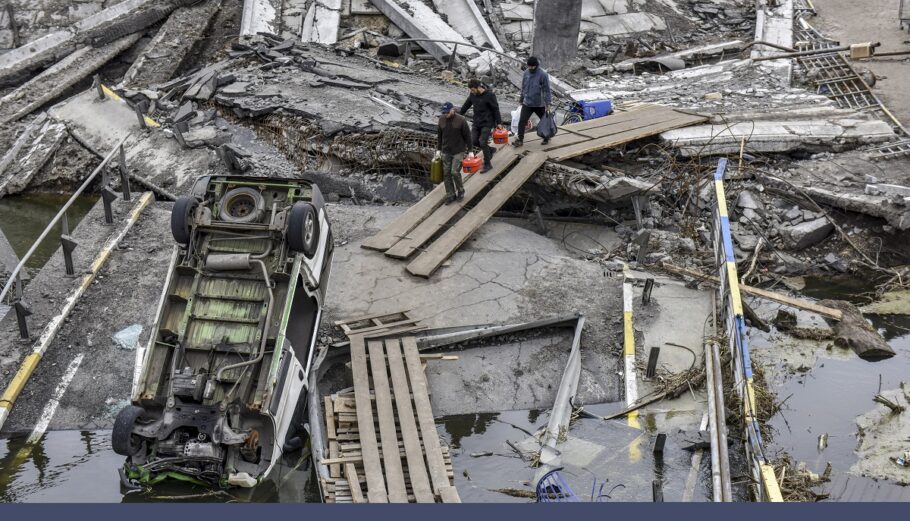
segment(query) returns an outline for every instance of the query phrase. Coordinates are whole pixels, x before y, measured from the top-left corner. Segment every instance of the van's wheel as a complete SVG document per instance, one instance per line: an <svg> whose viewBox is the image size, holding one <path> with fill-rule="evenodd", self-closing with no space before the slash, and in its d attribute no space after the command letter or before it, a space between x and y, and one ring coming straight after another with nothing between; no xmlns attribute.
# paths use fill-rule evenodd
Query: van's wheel
<svg viewBox="0 0 910 521"><path fill-rule="evenodd" d="M172 209L171 216L171 229L174 240L178 243L184 245L188 244L190 239L190 225L197 206L200 202L195 197L189 196L182 196L177 199Z"/></svg>
<svg viewBox="0 0 910 521"><path fill-rule="evenodd" d="M315 254L318 247L320 231L315 207L311 204L307 202L296 202L290 211L287 235L288 244L291 250L304 253L308 258L312 258Z"/></svg>
<svg viewBox="0 0 910 521"><path fill-rule="evenodd" d="M138 437L132 434L132 431L136 421L146 411L141 407L132 405L128 405L119 412L115 420L112 433L112 447L115 453L124 456L131 456L136 454L141 448L141 442Z"/></svg>

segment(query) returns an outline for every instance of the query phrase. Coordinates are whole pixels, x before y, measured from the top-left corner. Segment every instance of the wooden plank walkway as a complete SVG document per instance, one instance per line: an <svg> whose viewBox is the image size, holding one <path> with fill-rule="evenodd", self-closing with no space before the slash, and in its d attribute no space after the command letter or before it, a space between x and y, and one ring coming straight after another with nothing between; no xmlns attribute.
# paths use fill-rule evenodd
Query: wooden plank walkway
<svg viewBox="0 0 910 521"><path fill-rule="evenodd" d="M340 503L387 502L461 502L454 484L454 474L448 448L441 445L434 421L423 364L413 336L376 338L358 334L350 337L352 369L354 384L353 394L349 392L325 397L326 429L329 440L329 457L321 460L331 468L330 477L321 481L325 501ZM343 322L349 325L357 320Z"/></svg>
<svg viewBox="0 0 910 521"><path fill-rule="evenodd" d="M465 182L465 200L454 204L442 205L445 195L444 186L440 185L378 233L365 241L361 247L382 251L389 257L405 260L423 247L423 252L408 264L407 271L416 276L429 277L532 176L548 160L563 161L574 157L621 145L671 130L703 122L705 117L684 113L668 107L650 104L638 104L606 117L562 126L560 131L545 147L537 135L526 136L524 148L518 149L509 146L501 147L493 160L494 170L487 174L468 176ZM474 203L474 208L468 208L469 203Z"/></svg>
<svg viewBox="0 0 910 521"><path fill-rule="evenodd" d="M542 152L533 152L527 156L500 181L483 199L452 227L447 231L425 251L407 266L407 271L414 275L428 277L483 224L530 178L547 159L547 155Z"/></svg>

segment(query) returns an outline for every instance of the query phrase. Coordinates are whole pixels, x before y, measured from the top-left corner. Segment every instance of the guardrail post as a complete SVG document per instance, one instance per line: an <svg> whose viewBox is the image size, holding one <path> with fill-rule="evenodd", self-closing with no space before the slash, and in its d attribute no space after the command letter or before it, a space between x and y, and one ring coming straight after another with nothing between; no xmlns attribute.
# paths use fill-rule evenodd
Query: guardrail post
<svg viewBox="0 0 910 521"><path fill-rule="evenodd" d="M72 254L78 245L78 243L67 234L63 234L60 239L63 255L64 256L65 270L67 276L71 277L75 276L75 272Z"/></svg>
<svg viewBox="0 0 910 521"><path fill-rule="evenodd" d="M455 44L453 48L453 52L449 58L447 66L447 70L451 71L453 68L457 59L457 52L458 44Z"/></svg>
<svg viewBox="0 0 910 521"><path fill-rule="evenodd" d="M98 96L99 100L103 101L105 98L105 96L100 79L100 75L96 74L93 77L93 82L92 86L96 89Z"/></svg>
<svg viewBox="0 0 910 521"><path fill-rule="evenodd" d="M17 300L13 306L16 313L19 331L21 340L30 340L30 333L28 328L27 319L32 313L27 304L21 300Z"/></svg>
<svg viewBox="0 0 910 521"><path fill-rule="evenodd" d="M105 218L105 223L109 225L113 224L112 202L117 198L116 193L112 191L109 187L106 186L102 189L101 196L104 208Z"/></svg>
<svg viewBox="0 0 910 521"><path fill-rule="evenodd" d="M142 112L139 108L138 106L133 106L134 111L139 121L140 128L144 129L148 128L146 123L144 114Z"/></svg>
<svg viewBox="0 0 910 521"><path fill-rule="evenodd" d="M122 143L119 148L119 169L120 173L122 197L124 201L131 201L131 195L128 171L128 165L127 167L125 152Z"/></svg>
<svg viewBox="0 0 910 521"><path fill-rule="evenodd" d="M652 492L653 502L664 502L662 487L662 483L660 479L656 479L652 481Z"/></svg>

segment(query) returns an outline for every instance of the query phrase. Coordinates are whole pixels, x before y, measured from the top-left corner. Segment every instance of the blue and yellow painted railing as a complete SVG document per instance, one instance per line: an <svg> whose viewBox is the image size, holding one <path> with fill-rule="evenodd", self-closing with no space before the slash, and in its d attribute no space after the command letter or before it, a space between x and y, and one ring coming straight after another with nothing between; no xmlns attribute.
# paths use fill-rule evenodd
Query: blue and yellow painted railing
<svg viewBox="0 0 910 521"><path fill-rule="evenodd" d="M746 451L751 461L753 477L760 486L755 489L756 500L778 502L784 501L773 469L765 456L758 420L755 413L756 409L753 375L735 259L723 180L727 164L727 159L720 159L714 177L715 192L717 201L715 217L715 249L717 256L717 266L720 280L719 291L720 300L725 310L723 316L729 348L733 362L734 387L739 397L746 435Z"/></svg>

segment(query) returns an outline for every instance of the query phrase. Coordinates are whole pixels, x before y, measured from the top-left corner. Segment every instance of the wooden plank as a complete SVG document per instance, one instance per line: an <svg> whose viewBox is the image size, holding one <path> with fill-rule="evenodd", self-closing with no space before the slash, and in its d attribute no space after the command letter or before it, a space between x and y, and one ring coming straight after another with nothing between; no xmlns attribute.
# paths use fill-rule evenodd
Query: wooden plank
<svg viewBox="0 0 910 521"><path fill-rule="evenodd" d="M405 326L416 326L417 320L415 319L409 319L401 321L382 325L359 329L350 333L366 337L371 333L379 332L383 330L397 328Z"/></svg>
<svg viewBox="0 0 910 521"><path fill-rule="evenodd" d="M502 180L498 182L484 198L452 227L433 243L426 250L407 266L407 271L417 276L428 277L447 259L517 191L538 169L547 158L547 154L540 152L533 152L521 160Z"/></svg>
<svg viewBox="0 0 910 521"><path fill-rule="evenodd" d="M374 319L391 318L395 318L398 320L403 320L411 318L408 314L411 310L401 310L403 311L380 313L345 319L335 321L334 324L336 326L356 324L357 322L370 321Z"/></svg>
<svg viewBox="0 0 910 521"><path fill-rule="evenodd" d="M462 503L455 487L450 485L451 486L442 487L440 490L440 496L443 503Z"/></svg>
<svg viewBox="0 0 910 521"><path fill-rule="evenodd" d="M566 132L561 135L571 135L578 133L587 135L590 131L604 127L617 125L637 120L657 114L671 115L678 113L669 107L657 105L650 105L646 104L627 111L619 112L615 112L607 116L590 120L558 126L559 131ZM525 143L531 143L542 140L534 131L533 135L525 135ZM557 133L557 136L551 139L551 143L562 134Z"/></svg>
<svg viewBox="0 0 910 521"><path fill-rule="evenodd" d="M439 207L436 211L411 231L391 248L384 253L388 256L400 259L407 259L415 250L423 245L439 232L442 228L501 174L510 166L518 160L518 151L513 147L499 149L492 161L493 170L485 174L476 174L469 177L464 186L465 191L464 200Z"/></svg>
<svg viewBox="0 0 910 521"><path fill-rule="evenodd" d="M433 486L436 493L440 494L445 487L451 486L446 470L428 394L428 387L425 375L420 365L420 360L415 338L412 335L401 339L404 355L409 376L420 430Z"/></svg>
<svg viewBox="0 0 910 521"><path fill-rule="evenodd" d="M446 195L444 183L441 183L422 199L412 206L377 234L367 239L361 244L362 248L384 251L391 247L410 231L442 205Z"/></svg>
<svg viewBox="0 0 910 521"><path fill-rule="evenodd" d="M382 468L378 453L378 445L375 431L372 427L373 423L372 403L370 399L369 378L364 341L363 336L352 336L351 341L351 358L357 408L358 425L363 425L364 429L359 433L361 443L364 447L364 467L367 480L367 496L370 503L384 503L388 501Z"/></svg>
<svg viewBox="0 0 910 521"><path fill-rule="evenodd" d="M543 150L555 154L561 149L573 145L578 145L589 142L595 139L633 130L645 128L654 124L669 121L677 118L681 115L671 110L661 110L657 111L649 111L638 118L596 128L587 131L585 136L574 134L558 134L545 146L533 143L527 144L528 150Z"/></svg>
<svg viewBox="0 0 910 521"><path fill-rule="evenodd" d="M325 409L324 413L326 418L327 430L327 437L329 441L329 458L335 458L339 456L339 452L338 443L336 439L336 433L334 417L334 406L330 396L324 396ZM340 465L330 465L330 476L335 477L340 477L341 473Z"/></svg>
<svg viewBox="0 0 910 521"><path fill-rule="evenodd" d="M412 489L418 503L434 503L435 499L431 488L422 450L410 396L410 391L401 351L399 338L385 339L385 349L392 380L392 384L396 399L396 407L407 459L408 470Z"/></svg>
<svg viewBox="0 0 910 521"><path fill-rule="evenodd" d="M679 117L669 121L630 131L561 148L550 152L550 158L559 161L568 159L603 149L608 148L661 133L667 131L703 122L707 119L699 116L681 115Z"/></svg>
<svg viewBox="0 0 910 521"><path fill-rule="evenodd" d="M407 503L407 496L398 444L398 438L396 430L394 409L392 404L385 357L383 353L383 343L379 341L369 340L367 344L369 355L369 362L373 378L373 386L376 397L376 409L379 420L379 428L386 484L388 489L389 502L396 503ZM367 429L361 424L361 435Z"/></svg>
<svg viewBox="0 0 910 521"><path fill-rule="evenodd" d="M811 302L775 292L740 284L739 288L741 292L776 302L807 311L815 312L820 315L840 321L844 317L841 310L824 306ZM720 281L717 277L700 273L696 271L672 265L664 262L661 267L670 272L688 276L718 285Z"/></svg>
<svg viewBox="0 0 910 521"><path fill-rule="evenodd" d="M345 463L345 476L348 481L352 497L354 503L363 503L365 502L361 488L358 474L353 463Z"/></svg>

